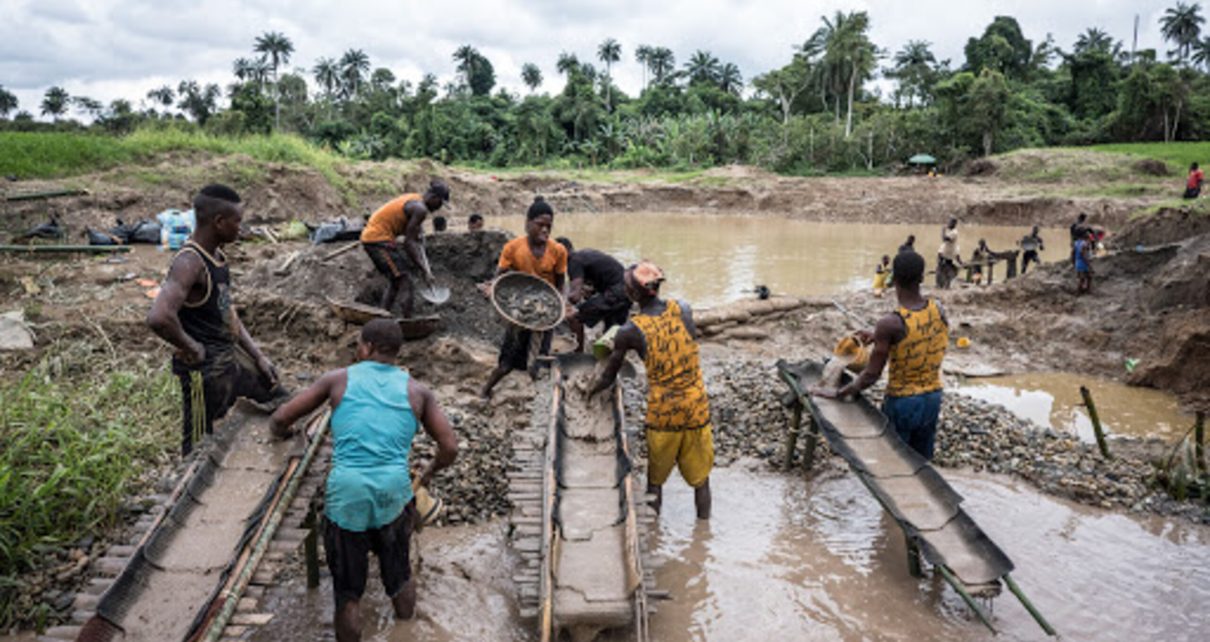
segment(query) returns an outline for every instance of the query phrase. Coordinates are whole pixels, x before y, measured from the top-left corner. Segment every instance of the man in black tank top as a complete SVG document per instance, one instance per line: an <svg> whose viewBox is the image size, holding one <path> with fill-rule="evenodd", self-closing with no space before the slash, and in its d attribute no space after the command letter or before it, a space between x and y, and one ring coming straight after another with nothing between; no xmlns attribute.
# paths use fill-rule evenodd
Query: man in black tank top
<svg viewBox="0 0 1210 642"><path fill-rule="evenodd" d="M193 202L197 223L196 231L173 260L168 274L147 316L147 324L156 334L176 348L172 361L173 371L181 382L183 397L183 421L182 454L187 456L203 435L213 432L213 422L224 415L239 395L263 402L279 395L277 371L252 339L235 312L230 294L230 272L220 246L237 240L242 218L242 205L238 194L224 185L209 185L200 191Z"/></svg>

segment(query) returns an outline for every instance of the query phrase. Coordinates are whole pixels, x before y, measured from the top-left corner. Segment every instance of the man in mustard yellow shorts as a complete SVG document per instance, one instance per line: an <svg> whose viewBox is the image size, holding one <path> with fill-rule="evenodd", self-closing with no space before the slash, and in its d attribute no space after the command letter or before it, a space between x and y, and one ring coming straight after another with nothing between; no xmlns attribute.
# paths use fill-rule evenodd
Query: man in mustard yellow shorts
<svg viewBox="0 0 1210 642"><path fill-rule="evenodd" d="M709 476L715 461L708 399L699 361L696 331L690 307L682 301L659 299L659 288L664 279L662 271L652 263L643 261L625 271L624 280L627 296L640 305L640 312L619 329L606 367L600 379L589 391L590 396L612 386L628 352L632 350L643 359L648 379L646 434L648 449L648 493L654 495L653 507L659 512L662 500L662 487L676 466L688 485L694 488L697 519L709 519L711 507Z"/></svg>

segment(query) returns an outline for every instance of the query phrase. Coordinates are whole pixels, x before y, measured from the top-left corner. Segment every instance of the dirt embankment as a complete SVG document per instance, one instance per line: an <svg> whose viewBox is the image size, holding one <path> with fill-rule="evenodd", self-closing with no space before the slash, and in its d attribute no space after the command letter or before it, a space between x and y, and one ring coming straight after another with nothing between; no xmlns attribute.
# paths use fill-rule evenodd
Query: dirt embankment
<svg viewBox="0 0 1210 642"><path fill-rule="evenodd" d="M955 215L967 223L1053 226L1067 223L1080 213L1088 213L1093 222L1114 227L1125 223L1130 213L1148 204L1148 198L1072 197L1067 185L994 177L783 177L747 167L718 168L688 179L665 180L639 172L610 177L598 182L570 180L553 172L499 176L438 166L429 162L349 163L337 169L336 183L314 169L253 161L246 157L213 157L197 153L168 155L151 164L129 166L59 181L31 181L9 186L14 193L71 186L89 189L88 195L37 201L5 203L0 238L10 237L55 216L67 227L73 241L82 241L85 228L109 229L120 219L128 222L150 218L166 208L188 209L190 196L202 185L214 182L229 183L243 195L248 224L297 220L313 223L345 216L353 219L367 215L382 203L406 191L421 191L433 175L449 182L454 199L447 213L457 230L468 213L479 212L488 217L521 214L537 194L544 194L558 211L600 213L614 211L683 211L707 213L766 213L816 220L882 223L941 223Z"/></svg>

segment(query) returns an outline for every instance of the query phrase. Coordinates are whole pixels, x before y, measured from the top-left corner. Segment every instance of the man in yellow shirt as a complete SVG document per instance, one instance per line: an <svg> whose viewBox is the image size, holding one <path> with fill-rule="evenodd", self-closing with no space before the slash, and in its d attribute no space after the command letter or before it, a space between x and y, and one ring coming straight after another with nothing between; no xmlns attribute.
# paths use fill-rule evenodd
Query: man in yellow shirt
<svg viewBox="0 0 1210 642"><path fill-rule="evenodd" d="M681 301L659 298L659 287L664 279L662 271L652 263L643 261L627 270L624 276L627 295L639 305L640 311L618 330L606 368L589 393L590 397L614 384L627 352L632 350L643 359L648 379L647 411L645 420L648 449L648 493L654 495L653 507L658 514L662 501L662 487L675 467L693 490L698 519L709 520L712 502L709 479L714 460L712 429L708 397L700 365L696 332L690 307Z"/></svg>
<svg viewBox="0 0 1210 642"><path fill-rule="evenodd" d="M867 366L855 380L840 389L813 389L811 393L830 398L846 398L855 395L877 381L889 360L890 366L883 410L901 440L926 459L932 460L942 397L941 367L948 343L948 323L944 311L936 300L924 298L919 291L925 268L925 260L914 252L902 252L895 257L892 272L899 308L878 321L872 333L867 330L861 333L864 342L872 340L874 344Z"/></svg>
<svg viewBox="0 0 1210 642"><path fill-rule="evenodd" d="M387 277L388 285L379 306L391 312L398 300L402 317L411 317L414 305L413 287L408 274L407 259L420 270L423 280L431 286L434 280L422 241L422 225L429 213L438 211L450 198L449 187L441 180L433 180L424 194L408 193L388 202L371 215L359 238L363 247L380 273ZM395 240L400 236L404 237L402 253Z"/></svg>

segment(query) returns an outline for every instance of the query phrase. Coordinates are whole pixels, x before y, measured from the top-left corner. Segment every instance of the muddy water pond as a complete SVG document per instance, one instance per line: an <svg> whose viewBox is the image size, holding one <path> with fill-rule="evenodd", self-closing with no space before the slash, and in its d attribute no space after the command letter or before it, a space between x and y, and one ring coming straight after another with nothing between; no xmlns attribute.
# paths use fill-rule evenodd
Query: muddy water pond
<svg viewBox="0 0 1210 642"><path fill-rule="evenodd" d="M1088 387L1103 427L1109 435L1160 438L1171 442L1183 436L1193 424L1194 416L1180 412L1178 403L1174 397L1159 390L1129 386L1109 380L1061 372L1047 372L975 379L970 379L957 390L963 394L1003 406L1015 414L1040 426L1075 435L1082 440L1091 442L1095 439L1092 424L1079 391L1080 384Z"/></svg>
<svg viewBox="0 0 1210 642"><path fill-rule="evenodd" d="M645 257L658 263L667 274L666 292L703 307L748 297L756 285L763 284L779 295L824 295L871 286L875 266L884 254L893 256L909 235L917 236L916 247L933 269L940 240L940 225L839 223L801 220L771 216L714 215L655 213L557 214L552 235L569 237L576 246L602 250L629 264ZM1023 226L970 226L960 226L960 250L966 259L983 238L994 251L1010 251L1029 230ZM1067 231L1048 227L1040 233L1047 245L1041 259L1052 262L1068 256ZM494 218L489 224L523 234L524 216ZM997 265L996 278L1003 278L1004 267Z"/></svg>
<svg viewBox="0 0 1210 642"><path fill-rule="evenodd" d="M675 478L666 489L663 515L649 542L656 559L662 562L656 573L658 587L670 591L672 600L659 602L651 621L652 640L990 640L994 638L968 611L957 594L938 578L913 579L908 573L902 534L851 473L810 481L737 465L717 470L713 476L714 514L710 523L694 519L691 491ZM942 472L966 499L964 506L1015 562L1014 578L1066 640L1200 640L1210 625L1210 529L1178 521L1127 516L1073 505L1047 497L1009 479L951 471ZM422 534L419 613L415 622L397 623L375 577L363 603L366 639L379 641L428 640L532 640L530 624L518 620L510 578L514 559L505 546L504 525L495 522L475 527L436 529ZM255 639L332 639L330 581L325 577L319 590L307 592L300 578L275 589L268 596L275 618ZM994 621L1005 640L1038 640L1045 635L1008 591L994 601Z"/></svg>

